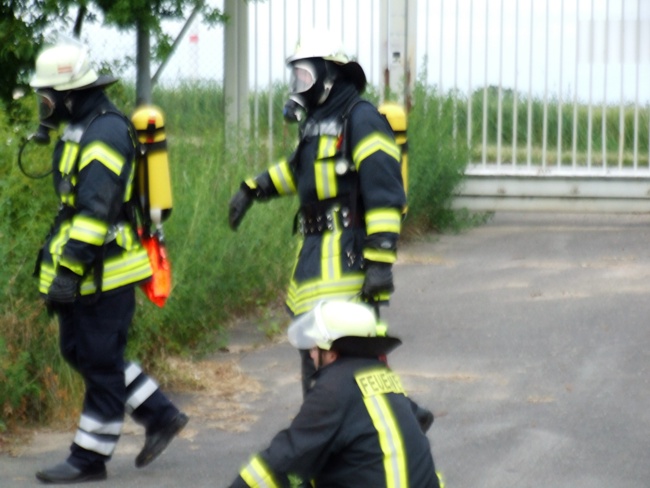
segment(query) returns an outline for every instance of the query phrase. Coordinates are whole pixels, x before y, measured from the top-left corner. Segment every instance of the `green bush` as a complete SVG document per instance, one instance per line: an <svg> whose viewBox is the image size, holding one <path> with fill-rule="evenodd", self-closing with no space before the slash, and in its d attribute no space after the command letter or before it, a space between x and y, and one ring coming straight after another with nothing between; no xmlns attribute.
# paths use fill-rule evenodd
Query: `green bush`
<svg viewBox="0 0 650 488"><path fill-rule="evenodd" d="M435 89L418 84L413 94L414 104L408 119L409 174L408 181L408 213L404 228L406 236L433 230L457 229L467 221L467 215L450 209L454 194L463 178L470 152L465 138L455 134L455 115L457 111L457 100L451 94L444 96L438 93Z"/></svg>

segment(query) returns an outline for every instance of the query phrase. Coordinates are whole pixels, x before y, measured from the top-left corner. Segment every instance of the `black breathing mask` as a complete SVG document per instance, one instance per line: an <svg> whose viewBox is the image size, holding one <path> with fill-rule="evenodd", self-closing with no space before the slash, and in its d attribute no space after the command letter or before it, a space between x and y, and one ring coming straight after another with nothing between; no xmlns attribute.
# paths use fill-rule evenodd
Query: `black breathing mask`
<svg viewBox="0 0 650 488"><path fill-rule="evenodd" d="M65 102L68 92L60 92L47 87L43 89L38 89L36 93L39 99L39 119L40 123L38 129L31 137L36 142L40 144L49 144L50 140L49 131L57 129L60 124L69 119L70 115Z"/></svg>
<svg viewBox="0 0 650 488"><path fill-rule="evenodd" d="M283 108L283 115L286 122L291 123L301 122L305 118L306 114L306 110L302 102L299 97L291 94L289 98Z"/></svg>
<svg viewBox="0 0 650 488"><path fill-rule="evenodd" d="M333 70L323 58L307 58L290 63L291 75L289 85L290 96L283 109L283 115L288 122L300 122L309 111L324 103L328 96L335 78Z"/></svg>

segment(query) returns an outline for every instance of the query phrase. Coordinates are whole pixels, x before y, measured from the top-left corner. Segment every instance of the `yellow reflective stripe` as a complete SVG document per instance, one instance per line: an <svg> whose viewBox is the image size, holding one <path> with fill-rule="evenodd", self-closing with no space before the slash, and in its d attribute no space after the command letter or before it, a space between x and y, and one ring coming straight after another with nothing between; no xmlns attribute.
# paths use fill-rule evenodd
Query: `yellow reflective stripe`
<svg viewBox="0 0 650 488"><path fill-rule="evenodd" d="M287 293L287 305L295 315L307 312L312 309L320 300L347 300L359 294L364 280L364 275L359 272L347 274L335 281L324 281L318 278L306 281L299 284L292 278Z"/></svg>
<svg viewBox="0 0 650 488"><path fill-rule="evenodd" d="M397 257L396 251L392 250L386 250L371 248L365 248L363 251L364 258L371 261L389 263L393 263L396 261Z"/></svg>
<svg viewBox="0 0 650 488"><path fill-rule="evenodd" d="M271 179L279 195L291 195L296 193L296 185L287 160L283 160L268 170Z"/></svg>
<svg viewBox="0 0 650 488"><path fill-rule="evenodd" d="M337 149L338 137L324 135L320 137L319 142L319 146L317 155L317 159L324 159L333 157L336 153Z"/></svg>
<svg viewBox="0 0 650 488"><path fill-rule="evenodd" d="M127 183L124 200L124 202L126 202L130 201L133 189L134 183L137 164L133 163L135 164L132 164L131 169Z"/></svg>
<svg viewBox="0 0 650 488"><path fill-rule="evenodd" d="M64 221L61 225L58 233L54 236L50 242L49 251L53 258L55 266L57 263L57 261L63 250L63 247L67 241L69 232L71 225L71 221Z"/></svg>
<svg viewBox="0 0 650 488"><path fill-rule="evenodd" d="M436 472L437 478L438 476L439 483L439 487L441 488L445 488L444 478L443 477L442 473L438 472Z"/></svg>
<svg viewBox="0 0 650 488"><path fill-rule="evenodd" d="M55 269L53 265L45 262L41 262L39 276L39 292L45 294L46 294L55 276Z"/></svg>
<svg viewBox="0 0 650 488"><path fill-rule="evenodd" d="M245 180L246 187L247 186L253 190L257 188L258 186L257 182L253 178L249 178Z"/></svg>
<svg viewBox="0 0 650 488"><path fill-rule="evenodd" d="M328 160L323 160L315 162L314 166L315 176L315 184L317 195L319 200L323 200L337 196L337 191L335 167L335 162L332 158Z"/></svg>
<svg viewBox="0 0 650 488"><path fill-rule="evenodd" d="M382 151L399 162L401 157L399 147L392 138L384 134L375 132L360 141L354 149L352 156L355 165L358 170L363 161L371 155L378 151Z"/></svg>
<svg viewBox="0 0 650 488"><path fill-rule="evenodd" d="M76 274L80 276L84 274L85 270L84 266L79 262L68 259L64 256L61 256L58 264L67 268L74 272Z"/></svg>
<svg viewBox="0 0 650 488"><path fill-rule="evenodd" d="M340 225L338 219L332 219L333 230L324 232L322 236L321 255L321 276L324 281L333 280L337 280L341 278L342 274L342 269L340 256L341 252L340 244L341 236Z"/></svg>
<svg viewBox="0 0 650 488"><path fill-rule="evenodd" d="M140 247L130 251L126 251L121 255L108 259L104 262L102 280L102 291L107 291L144 280L150 277L152 273L148 256L146 251ZM81 290L82 295L90 294L96 291L92 276L88 276L82 283Z"/></svg>
<svg viewBox="0 0 650 488"><path fill-rule="evenodd" d="M59 171L64 178L69 178L69 179L73 189L76 184L76 175L74 172L74 166L77 160L79 150L79 146L77 143L66 141L59 162ZM69 193L59 195L63 204L70 206L74 206L75 202L75 194L72 191Z"/></svg>
<svg viewBox="0 0 650 488"><path fill-rule="evenodd" d="M59 171L64 175L69 175L73 171L75 162L76 162L79 149L79 145L76 143L70 141L66 141L62 153L61 158L59 162Z"/></svg>
<svg viewBox="0 0 650 488"><path fill-rule="evenodd" d="M333 158L336 155L338 142L338 137L333 136L323 135L319 139L316 161L314 166L315 176L315 185L318 198L322 200L335 197L338 193L336 182L335 162Z"/></svg>
<svg viewBox="0 0 650 488"><path fill-rule="evenodd" d="M400 430L387 397L382 394L364 397L364 402L372 420L378 435L380 444L383 454L383 463L385 472L387 488L408 488L408 475L406 457L406 452Z"/></svg>
<svg viewBox="0 0 650 488"><path fill-rule="evenodd" d="M124 249L133 249L138 242L135 232L129 225L118 225L118 231L115 238L118 245Z"/></svg>
<svg viewBox="0 0 650 488"><path fill-rule="evenodd" d="M280 488L280 486L275 479L273 474L266 464L259 456L255 456L251 460L240 472L240 475L250 488Z"/></svg>
<svg viewBox="0 0 650 488"><path fill-rule="evenodd" d="M367 234L369 235L380 232L400 233L401 227L401 210L390 208L381 208L379 209L368 210L365 217Z"/></svg>
<svg viewBox="0 0 650 488"><path fill-rule="evenodd" d="M101 163L114 173L119 176L121 172L125 162L124 158L121 154L102 142L97 141L91 143L84 148L79 165L79 171L80 171L93 161L96 160Z"/></svg>
<svg viewBox="0 0 650 488"><path fill-rule="evenodd" d="M73 193L68 194L63 195L65 194L60 195L61 201L64 204L68 206L73 207L75 206L75 194Z"/></svg>
<svg viewBox="0 0 650 488"><path fill-rule="evenodd" d="M97 246L103 245L108 229L108 224L99 220L83 215L76 214L72 220L72 227L69 234L69 239L73 239Z"/></svg>

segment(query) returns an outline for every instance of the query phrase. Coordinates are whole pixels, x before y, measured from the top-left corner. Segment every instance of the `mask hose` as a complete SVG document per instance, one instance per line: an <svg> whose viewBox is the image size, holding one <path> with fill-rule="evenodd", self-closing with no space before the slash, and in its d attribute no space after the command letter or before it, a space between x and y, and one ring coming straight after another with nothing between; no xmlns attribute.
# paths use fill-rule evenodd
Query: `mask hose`
<svg viewBox="0 0 650 488"><path fill-rule="evenodd" d="M49 128L41 124L35 133L24 139L20 146L17 159L19 168L24 175L32 179L40 179L49 176L54 170L50 168L47 172L41 173L31 173L25 170L22 160L23 151L29 142L33 140L35 142L40 145L46 145L50 143Z"/></svg>

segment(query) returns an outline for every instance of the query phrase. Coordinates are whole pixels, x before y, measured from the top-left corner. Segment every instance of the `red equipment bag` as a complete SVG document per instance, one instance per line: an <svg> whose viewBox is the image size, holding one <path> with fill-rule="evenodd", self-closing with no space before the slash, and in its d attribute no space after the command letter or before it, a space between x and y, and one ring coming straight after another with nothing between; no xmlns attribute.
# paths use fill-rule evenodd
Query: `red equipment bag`
<svg viewBox="0 0 650 488"><path fill-rule="evenodd" d="M141 287L148 299L157 306L162 308L170 294L172 282L171 269L171 265L167 255L166 248L158 233L151 235L141 235L141 241L148 254L153 274L152 278L141 285Z"/></svg>

